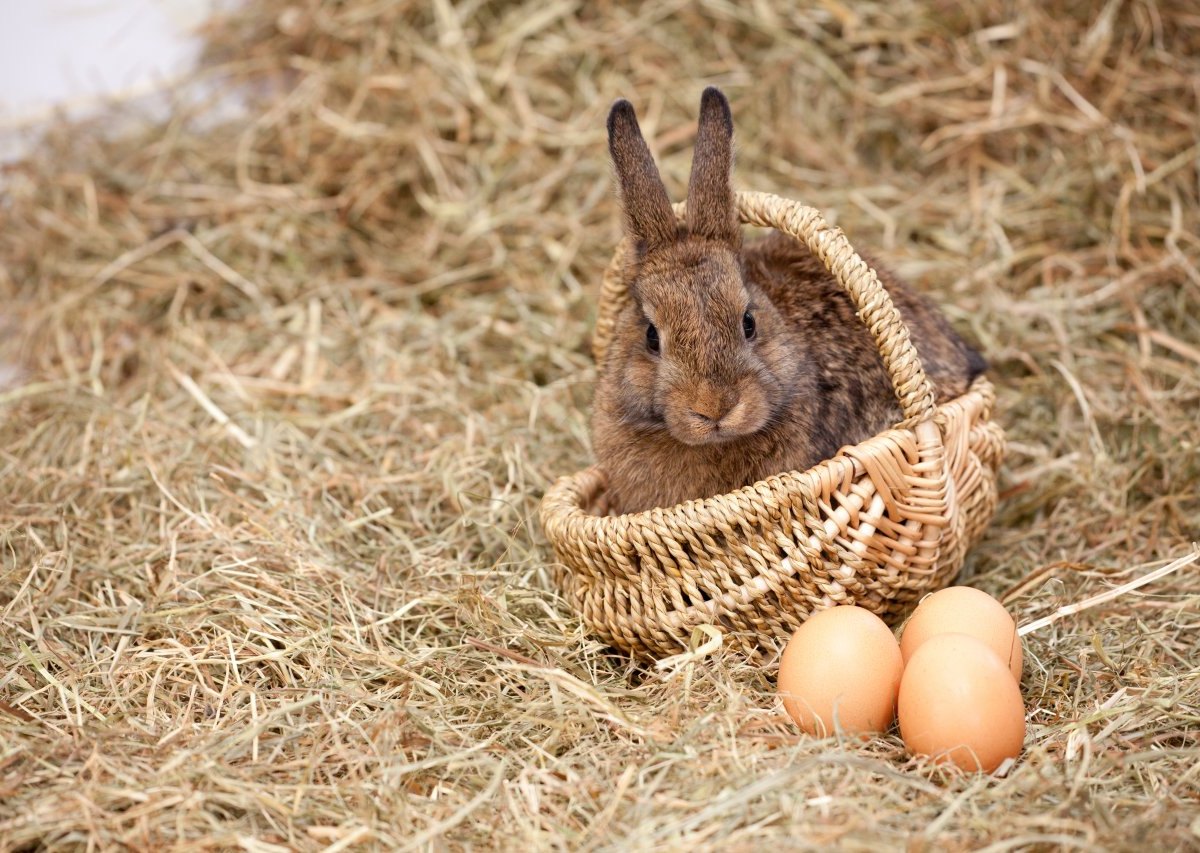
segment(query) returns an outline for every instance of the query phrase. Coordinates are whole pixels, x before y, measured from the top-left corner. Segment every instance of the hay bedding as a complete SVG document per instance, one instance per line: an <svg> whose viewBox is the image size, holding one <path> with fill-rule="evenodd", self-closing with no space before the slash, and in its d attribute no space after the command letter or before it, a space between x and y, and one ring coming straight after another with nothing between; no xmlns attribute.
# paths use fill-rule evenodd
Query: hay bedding
<svg viewBox="0 0 1200 853"><path fill-rule="evenodd" d="M697 94L708 82L725 86L738 113L741 187L804 197L930 290L990 354L1011 446L999 516L967 566L973 580L1030 620L1187 553L1200 534L1200 299L1196 81L1200 78L1200 18L1189 3L1024 4L868 3L791 12L782 4L379 3L261 2L212 25L204 68L164 121L117 109L95 123L54 126L26 161L6 168L0 218L1 361L20 367L0 391L0 848L185 849L749 849L763 846L1127 848L1150 841L1167 850L1200 846L1200 583L1191 569L1029 635L1025 690L1031 717L1026 753L1004 778L962 777L906 758L895 736L852 748L799 737L780 714L769 677L718 651L659 670L635 666L592 642L552 589L535 508L548 482L587 461L586 412L595 370L586 355L595 284L618 233L602 143L603 111L617 93L636 100L675 194L685 184ZM244 91L251 118L229 118L223 93Z"/></svg>

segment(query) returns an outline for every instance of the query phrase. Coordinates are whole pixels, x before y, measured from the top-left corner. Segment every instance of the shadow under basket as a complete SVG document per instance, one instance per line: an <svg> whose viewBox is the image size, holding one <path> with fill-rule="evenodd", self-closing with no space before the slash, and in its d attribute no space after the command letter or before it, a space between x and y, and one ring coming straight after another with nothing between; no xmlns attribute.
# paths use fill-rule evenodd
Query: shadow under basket
<svg viewBox="0 0 1200 853"><path fill-rule="evenodd" d="M860 319L870 331L889 374L904 418L899 424L803 472L785 472L730 493L633 514L605 516L605 475L596 465L556 481L541 502L541 524L557 555L556 581L591 631L612 645L642 658L658 658L687 651L694 627L712 624L724 633L724 643L755 660L771 654L813 611L841 604L856 604L894 623L922 596L950 584L992 517L996 504L996 473L1004 454L1004 432L991 419L995 392L982 376L963 395L939 405L902 319L874 272L854 251L840 230L828 225L816 209L763 193L738 193L738 212L744 223L777 229L799 240L823 262L854 301ZM630 298L622 276L624 244L604 274L593 351L601 363L618 314Z"/></svg>

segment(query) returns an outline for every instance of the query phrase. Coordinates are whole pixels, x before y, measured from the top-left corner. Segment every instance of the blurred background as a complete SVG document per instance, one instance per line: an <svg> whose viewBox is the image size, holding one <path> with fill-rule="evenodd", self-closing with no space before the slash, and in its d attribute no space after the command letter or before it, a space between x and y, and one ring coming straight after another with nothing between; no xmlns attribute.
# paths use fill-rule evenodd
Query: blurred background
<svg viewBox="0 0 1200 853"><path fill-rule="evenodd" d="M15 131L49 117L57 109L78 116L98 108L107 100L131 97L162 89L192 67L201 50L195 29L220 7L232 5L221 0L41 0L35 3L5 2L0 29L0 158L11 159L21 151Z"/></svg>

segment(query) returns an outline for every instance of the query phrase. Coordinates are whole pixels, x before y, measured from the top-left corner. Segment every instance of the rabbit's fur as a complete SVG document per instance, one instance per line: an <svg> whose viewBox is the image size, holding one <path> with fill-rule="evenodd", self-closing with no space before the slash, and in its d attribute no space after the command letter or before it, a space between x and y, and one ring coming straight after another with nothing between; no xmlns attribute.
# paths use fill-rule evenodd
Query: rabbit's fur
<svg viewBox="0 0 1200 853"><path fill-rule="evenodd" d="M733 126L728 100L712 86L704 92L689 187L686 226L679 226L630 102L617 100L608 118L609 145L631 249L624 275L633 299L619 316L599 373L592 423L593 448L607 479L607 510L614 513L634 512L725 493L780 472L805 469L891 426L902 417L879 353L849 299L825 267L798 242L778 232L744 247L730 182ZM933 304L868 259L903 316L940 401L961 395L986 366L981 356L961 339Z"/></svg>

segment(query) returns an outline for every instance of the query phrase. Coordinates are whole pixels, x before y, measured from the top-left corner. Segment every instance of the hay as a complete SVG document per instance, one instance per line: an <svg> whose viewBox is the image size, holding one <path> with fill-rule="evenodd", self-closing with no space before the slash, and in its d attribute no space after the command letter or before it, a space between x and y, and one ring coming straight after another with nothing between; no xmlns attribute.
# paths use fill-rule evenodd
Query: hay
<svg viewBox="0 0 1200 853"><path fill-rule="evenodd" d="M866 3L793 12L781 4L471 4L265 1L211 26L205 65L165 119L118 108L96 123L55 125L24 162L5 168L0 220L0 362L20 367L0 388L0 848L274 849L755 849L763 845L945 848L1196 846L1200 773L1200 579L1190 568L1027 636L1028 749L1005 777L977 780L906 758L896 736L846 748L798 736L773 698L771 677L717 650L642 669L595 644L552 588L535 508L549 481L588 462L586 418L594 370L587 355L595 283L619 234L602 145L603 112L618 93L636 100L674 196L685 183L699 90L716 82L732 96L739 133L739 186L804 198L933 294L990 355L1011 448L998 518L967 564L973 580L1030 621L1189 552L1200 535L1200 263L1195 80L1200 73L1200 19L1187 3L1108 3L1083 16L1077 4ZM252 118L230 117L227 92L242 91Z"/></svg>

